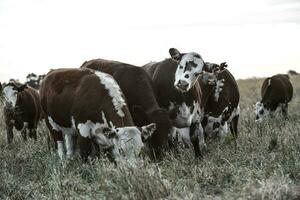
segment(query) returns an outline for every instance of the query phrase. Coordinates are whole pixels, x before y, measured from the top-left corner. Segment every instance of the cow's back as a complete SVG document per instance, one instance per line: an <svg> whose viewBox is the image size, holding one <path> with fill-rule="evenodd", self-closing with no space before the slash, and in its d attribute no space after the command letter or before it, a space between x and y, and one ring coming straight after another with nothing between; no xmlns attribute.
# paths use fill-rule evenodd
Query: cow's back
<svg viewBox="0 0 300 200"><path fill-rule="evenodd" d="M126 125L127 126L134 125L126 105L120 108L125 115L118 115L113 101L116 101L111 95L108 90L108 86L103 83L105 77L100 77L88 69L59 69L51 72L46 76L42 83L40 91L41 95L41 102L43 109L47 116L51 116L60 126L67 127L72 127L72 118L75 118L79 122L85 123L87 119L93 122L103 122L103 117L101 112L103 111L105 118L113 123L117 127ZM123 98L122 94L118 92L117 96ZM110 79L113 79L108 75Z"/></svg>
<svg viewBox="0 0 300 200"><path fill-rule="evenodd" d="M30 87L31 86L27 86L23 91L18 93L17 97L17 101L16 104L18 108L22 113L23 118L22 116L24 122L28 122L28 128L35 128L41 116L41 109L39 93L35 89Z"/></svg>
<svg viewBox="0 0 300 200"><path fill-rule="evenodd" d="M263 103L267 102L271 102L275 104L288 102L292 99L293 93L293 88L291 83L289 79L286 75L280 74L278 74L264 80L261 90L262 101Z"/></svg>

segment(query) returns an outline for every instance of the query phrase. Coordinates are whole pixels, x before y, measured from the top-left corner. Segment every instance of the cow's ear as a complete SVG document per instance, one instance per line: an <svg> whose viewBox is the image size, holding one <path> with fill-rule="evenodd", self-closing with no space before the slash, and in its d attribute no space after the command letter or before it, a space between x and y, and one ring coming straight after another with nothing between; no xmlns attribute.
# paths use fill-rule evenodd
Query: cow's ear
<svg viewBox="0 0 300 200"><path fill-rule="evenodd" d="M142 124L146 122L144 121L148 121L148 118L146 113L142 106L138 105L133 105L131 109L131 113L133 118L137 125L138 124Z"/></svg>
<svg viewBox="0 0 300 200"><path fill-rule="evenodd" d="M182 54L175 48L171 48L169 49L169 53L171 57L171 58L177 62L179 62L181 59L182 58Z"/></svg>
<svg viewBox="0 0 300 200"><path fill-rule="evenodd" d="M28 88L26 84L23 84L17 87L17 91L20 92L24 91L24 89Z"/></svg>
<svg viewBox="0 0 300 200"><path fill-rule="evenodd" d="M152 123L146 126L141 127L142 131L141 132L142 141L145 142L150 138L156 129L156 124L154 123Z"/></svg>

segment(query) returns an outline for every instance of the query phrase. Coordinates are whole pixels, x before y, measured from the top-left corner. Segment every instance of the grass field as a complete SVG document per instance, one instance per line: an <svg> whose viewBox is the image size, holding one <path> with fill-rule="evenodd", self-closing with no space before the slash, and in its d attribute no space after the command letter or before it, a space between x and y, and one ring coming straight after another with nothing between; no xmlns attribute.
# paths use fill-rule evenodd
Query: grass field
<svg viewBox="0 0 300 200"><path fill-rule="evenodd" d="M262 80L258 79L239 80L238 83L241 94L241 114L239 128L238 149L235 154L233 143L227 142L221 145L213 144L209 146L204 160L194 160L193 149L180 149L178 154L169 153L163 162L154 162L144 159L138 167L123 165L116 166L104 158L88 163L83 163L78 159L74 159L62 164L49 142L48 131L42 122L39 128L40 137L36 143L32 141L23 142L19 133L15 133L14 143L10 145L6 145L3 117L1 110L0 124L0 199L146 199L300 199L300 76L292 76L291 80L294 86L294 97L289 107L289 120L278 118L271 119L257 126L255 120L253 105L259 99Z"/></svg>

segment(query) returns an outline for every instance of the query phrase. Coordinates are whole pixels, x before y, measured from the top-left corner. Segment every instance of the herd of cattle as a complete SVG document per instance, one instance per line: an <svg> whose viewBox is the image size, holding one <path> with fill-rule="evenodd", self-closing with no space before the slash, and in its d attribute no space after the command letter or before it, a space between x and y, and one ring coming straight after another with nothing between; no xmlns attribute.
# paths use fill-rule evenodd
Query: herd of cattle
<svg viewBox="0 0 300 200"><path fill-rule="evenodd" d="M25 141L29 137L37 139L36 129L40 120L44 119L53 139L60 158L71 157L78 151L84 160L95 153L103 152L115 161L119 159L133 159L143 150L151 157L156 158L161 157L169 148L175 148L180 142L185 146L193 146L196 157L203 157L203 148L208 141L225 138L230 129L236 150L237 144L239 116L240 112L239 103L240 96L236 80L228 70L226 63L217 64L205 62L199 54L194 52L182 53L172 47L169 51L171 58L158 62L152 62L140 67L115 61L97 59L84 62L80 68L67 68L52 70L45 76L38 91L27 85L14 81L4 84L2 90L4 97L4 113L8 143L13 142L13 127L20 131ZM279 74L266 79L263 83L261 91L262 100L255 105L256 121L261 121L265 116L270 115L279 107L286 117L288 105L292 98L293 88L288 76Z"/></svg>

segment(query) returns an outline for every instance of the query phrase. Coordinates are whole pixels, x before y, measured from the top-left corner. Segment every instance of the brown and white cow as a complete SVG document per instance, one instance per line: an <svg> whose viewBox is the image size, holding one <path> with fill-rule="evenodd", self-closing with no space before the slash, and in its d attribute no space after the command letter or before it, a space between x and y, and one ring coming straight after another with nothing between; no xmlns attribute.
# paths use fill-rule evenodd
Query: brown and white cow
<svg viewBox="0 0 300 200"><path fill-rule="evenodd" d="M40 90L42 107L45 113L46 122L54 139L57 143L58 151L60 158L64 157L63 135L65 139L67 152L68 157L72 156L76 148L75 144L76 140L74 138L78 136L78 145L82 156L86 157L90 153L93 142L99 145L100 150L110 150L116 160L126 158L130 159L135 157L141 150L144 146L144 142L149 138L157 126L154 123L140 128L135 126L130 115L124 96L119 86L113 78L113 77L105 73L87 69L59 69L49 72L42 82Z"/></svg>
<svg viewBox="0 0 300 200"><path fill-rule="evenodd" d="M38 123L40 119L41 115L41 109L40 100L38 92L34 89L30 87L25 84L21 84L14 82L10 82L3 87L3 93L5 98L4 107L4 115L6 127L7 135L7 142L10 143L13 141L13 127L15 127L19 132L20 130L24 140L28 139L27 138L27 130L29 133L29 137L32 138L37 139L36 131Z"/></svg>
<svg viewBox="0 0 300 200"><path fill-rule="evenodd" d="M200 108L201 102L201 92L200 85L197 80L205 64L202 58L199 54L194 52L190 53L182 54L176 49L171 48L169 52L172 58L164 60L160 62L154 62L147 64L143 67L150 75L153 81L158 100L160 106L170 111L170 118L173 126L176 127L180 135L184 135L189 132L189 135L184 137L188 137L193 145L196 157L201 157L202 155L200 147L202 146L204 140L203 131L201 124L201 112Z"/></svg>
<svg viewBox="0 0 300 200"><path fill-rule="evenodd" d="M222 63L219 65L212 63L207 62L204 67L204 71L198 80L200 84L203 95L202 96L201 107L204 108L204 118L202 122L206 139L214 138L217 137L222 140L227 134L229 125L232 134L234 138L235 143L235 147L237 146L236 141L238 134L238 122L240 110L239 105L239 100L240 96L237 84L232 74L226 69L227 65L226 63Z"/></svg>
<svg viewBox="0 0 300 200"><path fill-rule="evenodd" d="M269 115L273 116L274 110L275 112L278 106L281 110L283 116L287 117L288 111L288 103L292 100L293 94L293 88L292 84L289 79L289 76L285 74L278 74L271 77L265 79L262 85L261 90L261 94L262 100L256 103L255 107L256 121L262 121L263 118Z"/></svg>
<svg viewBox="0 0 300 200"><path fill-rule="evenodd" d="M140 67L135 66L128 64L120 62L101 59L96 59L85 62L81 67L84 68L88 68L104 72L112 75L117 82L124 94L131 114L133 118L134 123L138 126L142 126L146 125L150 123L156 123L156 131L152 135L152 136L149 140L149 144L153 149L155 153L155 158L160 157L162 154L163 150L168 148L168 134L171 134L172 128L170 120L167 111L163 109L161 109L157 101L154 90L152 81L146 71Z"/></svg>

